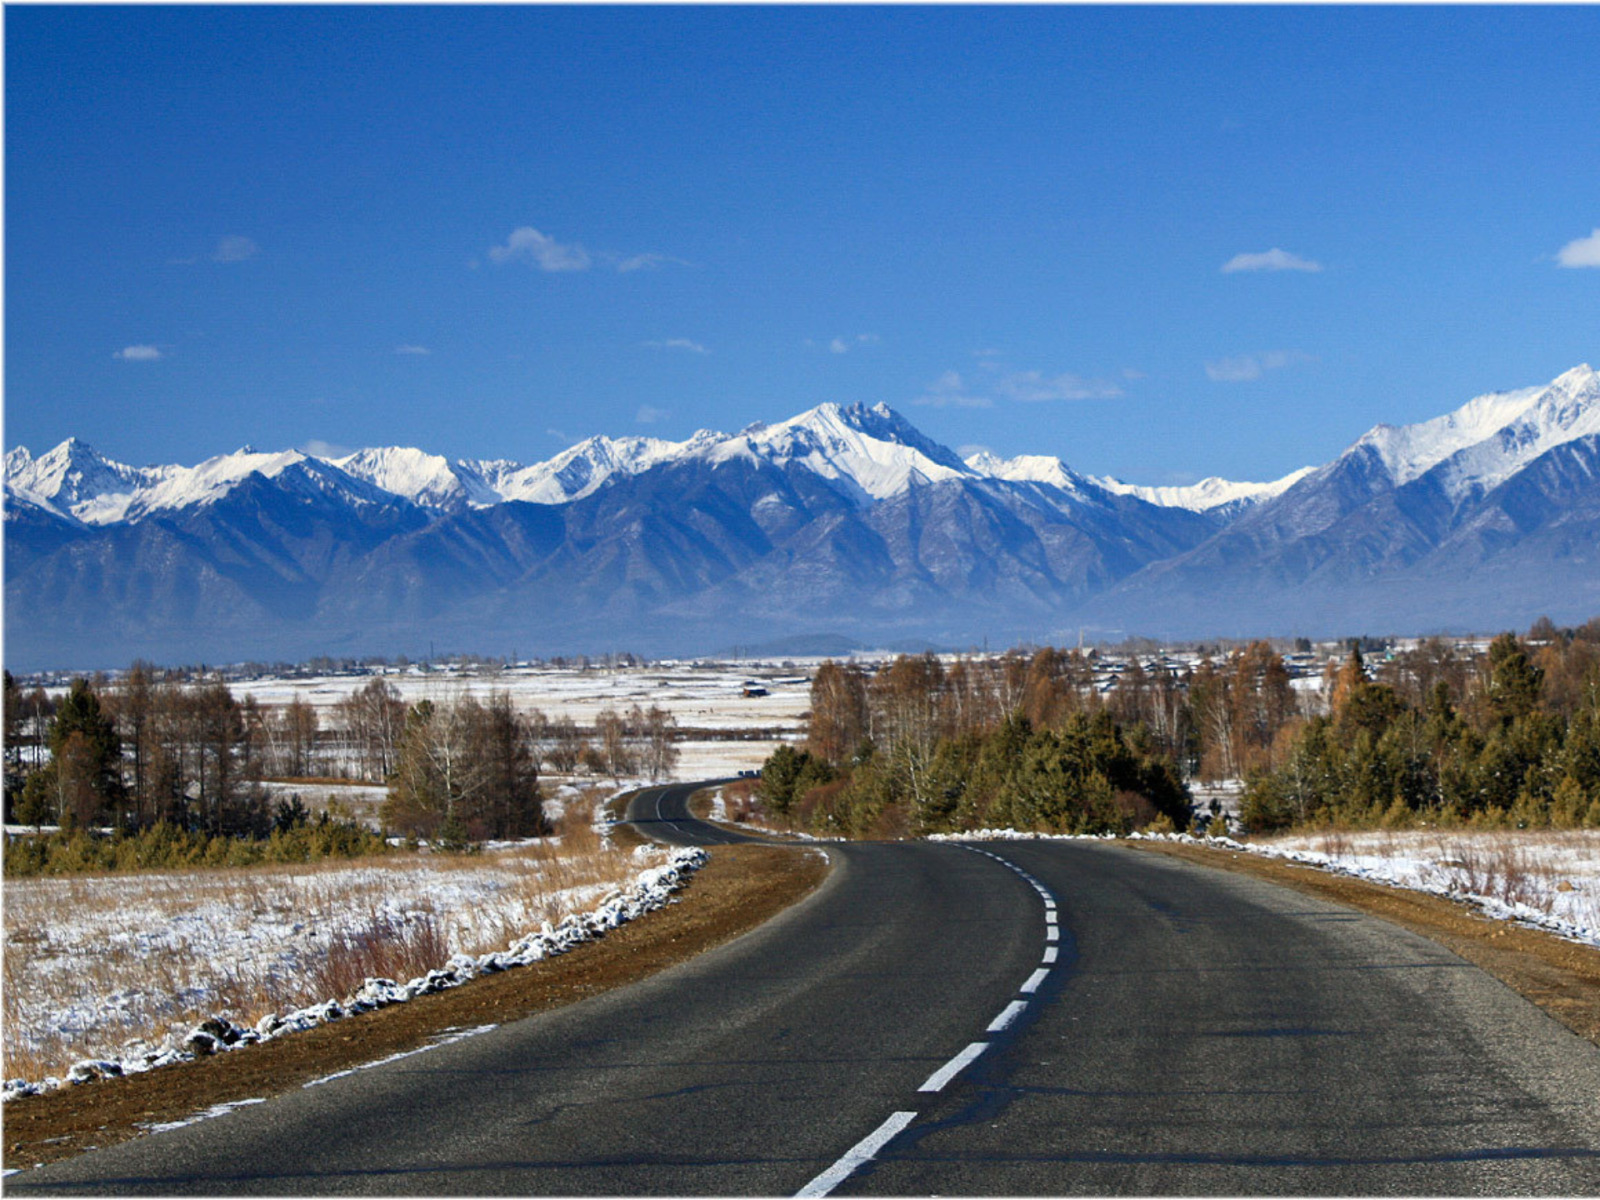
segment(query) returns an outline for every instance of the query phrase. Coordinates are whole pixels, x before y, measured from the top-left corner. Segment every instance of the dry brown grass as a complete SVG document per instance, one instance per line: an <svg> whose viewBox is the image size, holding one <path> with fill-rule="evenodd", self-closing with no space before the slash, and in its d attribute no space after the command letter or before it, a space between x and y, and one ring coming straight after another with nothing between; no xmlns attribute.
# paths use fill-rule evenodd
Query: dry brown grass
<svg viewBox="0 0 1600 1200"><path fill-rule="evenodd" d="M83 1057L114 1057L128 1040L159 1041L216 1013L249 1025L264 1015L347 995L370 976L405 980L444 964L452 954L496 951L540 925L589 908L639 872L643 864L630 851L606 844L591 826L593 802L574 802L557 838L481 854L402 856L296 865L5 881L3 1075L36 1080L58 1074Z"/></svg>

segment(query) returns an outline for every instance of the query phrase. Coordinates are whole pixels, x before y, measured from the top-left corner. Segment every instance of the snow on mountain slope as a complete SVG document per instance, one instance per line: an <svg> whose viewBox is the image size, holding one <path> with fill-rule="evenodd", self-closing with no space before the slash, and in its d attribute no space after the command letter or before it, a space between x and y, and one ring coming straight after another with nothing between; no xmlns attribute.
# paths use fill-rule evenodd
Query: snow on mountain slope
<svg viewBox="0 0 1600 1200"><path fill-rule="evenodd" d="M1178 507L1197 512L1204 512L1232 505L1256 504L1277 496L1316 469L1308 465L1274 481L1264 482L1231 481L1216 477L1208 477L1193 485L1181 486L1149 486L1128 484L1110 477L1091 477L1093 482L1110 491L1125 495L1131 495L1163 507Z"/></svg>
<svg viewBox="0 0 1600 1200"><path fill-rule="evenodd" d="M21 497L56 514L88 524L108 524L122 519L127 508L144 489L161 484L173 468L136 468L110 460L77 438L70 438L35 460L22 446L6 455L6 487Z"/></svg>
<svg viewBox="0 0 1600 1200"><path fill-rule="evenodd" d="M1484 470L1504 477L1550 447L1594 429L1578 428L1585 412L1594 420L1595 373L1586 363L1562 375L1550 384L1478 396L1453 412L1408 426L1377 425L1346 451L1346 456L1369 448L1377 455L1397 487L1409 483L1467 448L1478 446L1516 425L1518 430L1508 439L1500 438L1500 449L1489 447L1479 459ZM1536 445L1541 447L1536 453L1516 452Z"/></svg>
<svg viewBox="0 0 1600 1200"><path fill-rule="evenodd" d="M975 477L975 473L949 450L928 439L898 414L882 403L872 407L826 403L780 423L752 425L735 436L707 444L695 454L712 462L741 457L765 460L779 466L798 464L824 478L844 485L856 498L880 500L898 494L912 483Z"/></svg>
<svg viewBox="0 0 1600 1200"><path fill-rule="evenodd" d="M1586 364L1565 373L1544 388L1536 389L1532 402L1483 438L1441 459L1435 474L1451 498L1458 500L1472 492L1487 492L1514 476L1549 450L1583 437L1600 433L1600 375Z"/></svg>
<svg viewBox="0 0 1600 1200"><path fill-rule="evenodd" d="M413 448L404 447L367 448L345 457L323 460L357 478L427 508L450 512L499 503L504 497L482 477L481 465L460 460L454 461Z"/></svg>
<svg viewBox="0 0 1600 1200"><path fill-rule="evenodd" d="M695 437L680 444L650 437L630 436L615 438L595 435L543 462L529 466L506 462L482 464L484 478L502 499L548 504L562 504L591 494L615 475L633 475L679 455L695 444Z"/></svg>
<svg viewBox="0 0 1600 1200"><path fill-rule="evenodd" d="M1038 455L1023 455L1004 460L986 451L969 456L965 461L970 469L986 477L1011 481L1040 483L1074 492L1081 490L1086 480L1057 457Z"/></svg>

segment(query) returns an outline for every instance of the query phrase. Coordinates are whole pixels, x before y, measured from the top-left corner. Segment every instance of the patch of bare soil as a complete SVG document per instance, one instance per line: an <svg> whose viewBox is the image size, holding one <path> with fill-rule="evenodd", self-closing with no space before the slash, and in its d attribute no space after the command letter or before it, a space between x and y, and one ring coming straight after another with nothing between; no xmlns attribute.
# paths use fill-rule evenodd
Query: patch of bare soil
<svg viewBox="0 0 1600 1200"><path fill-rule="evenodd" d="M1254 876L1376 916L1434 940L1506 984L1584 1038L1600 1046L1600 951L1536 929L1488 918L1468 904L1425 893L1388 886L1239 851L1174 843L1137 841L1118 843L1144 851L1166 854L1198 864Z"/></svg>
<svg viewBox="0 0 1600 1200"><path fill-rule="evenodd" d="M718 847L671 904L558 957L378 1011L211 1058L118 1079L93 1082L8 1102L4 1108L4 1166L26 1168L133 1138L154 1123L185 1119L219 1104L287 1092L311 1080L422 1046L446 1030L509 1022L572 1003L661 971L752 929L814 889L829 869L822 856L795 849L754 844Z"/></svg>

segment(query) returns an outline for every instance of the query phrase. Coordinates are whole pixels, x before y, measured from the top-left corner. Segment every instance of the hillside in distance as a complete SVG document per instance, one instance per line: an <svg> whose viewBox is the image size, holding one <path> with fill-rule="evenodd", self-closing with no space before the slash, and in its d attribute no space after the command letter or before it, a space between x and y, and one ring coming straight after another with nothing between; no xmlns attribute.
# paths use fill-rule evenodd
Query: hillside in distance
<svg viewBox="0 0 1600 1200"><path fill-rule="evenodd" d="M449 459L412 448L374 448L335 458L247 449L193 466L127 467L72 439L36 458L20 447L5 457L6 661L13 668L121 666L137 655L161 661L296 659L318 654L419 653L429 645L487 653L548 654L626 649L657 655L703 653L738 642L829 635L876 645L924 640L947 645L1076 639L1078 629L1160 635L1311 634L1521 626L1540 613L1577 621L1600 608L1600 379L1584 365L1543 386L1483 396L1429 423L1372 429L1332 462L1265 484L1209 479L1188 488L1148 488L1082 474L1052 456L959 458L886 406L825 404L788 420L728 434L702 430L686 440L592 437L542 463Z"/></svg>

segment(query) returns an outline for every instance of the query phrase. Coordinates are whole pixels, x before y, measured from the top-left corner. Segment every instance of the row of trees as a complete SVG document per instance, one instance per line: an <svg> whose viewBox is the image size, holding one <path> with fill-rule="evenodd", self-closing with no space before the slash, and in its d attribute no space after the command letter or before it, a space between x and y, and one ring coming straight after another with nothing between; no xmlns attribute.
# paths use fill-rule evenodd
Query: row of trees
<svg viewBox="0 0 1600 1200"><path fill-rule="evenodd" d="M1249 774L1241 815L1250 829L1265 830L1316 822L1405 824L1415 820L1568 827L1600 825L1600 643L1575 638L1555 639L1533 648L1508 633L1496 639L1479 662L1433 652L1371 672L1355 650L1335 679L1328 710L1285 727L1272 760Z"/></svg>
<svg viewBox="0 0 1600 1200"><path fill-rule="evenodd" d="M763 767L761 790L766 807L799 826L849 835L900 836L1001 824L1062 831L1128 829L1163 815L1173 822L1187 821L1188 798L1169 748L1142 723L1125 730L1095 689L1092 663L1081 654L1045 649L1029 657L1014 653L988 660L960 660L947 667L934 655L902 656L873 677L854 665L823 663L812 682L809 740L803 752L782 746ZM1164 689L1158 680L1140 696L1140 703L1157 703ZM1174 710L1170 724L1176 731L1181 716Z"/></svg>
<svg viewBox="0 0 1600 1200"><path fill-rule="evenodd" d="M809 735L805 750L779 749L763 770L761 792L767 808L800 824L854 833L963 828L996 821L1036 828L1110 827L1160 816L1187 822L1183 780L1246 779L1245 819L1256 830L1310 821L1432 818L1600 825L1600 618L1573 630L1540 620L1524 639L1503 634L1484 652L1436 638L1369 664L1357 643L1311 687L1297 687L1280 650L1264 640L1214 653L1180 670L1168 660L1130 657L1109 689L1092 656L1050 648L946 664L931 655L901 657L875 675L853 664L825 663L813 678Z"/></svg>
<svg viewBox="0 0 1600 1200"><path fill-rule="evenodd" d="M591 735L568 718L519 712L505 691L405 703L393 686L377 678L332 708L329 726L298 696L283 705L262 705L250 694L238 700L221 681L186 683L139 663L114 684L77 679L59 700L38 689L25 694L5 672L5 804L8 820L88 829L108 824L124 834L163 825L213 835L262 837L304 816L290 807L277 811L263 782L350 774L390 787L383 818L398 833L466 840L538 834L546 828L539 793L539 765L547 762L558 771L661 778L676 766L675 719L661 708L601 711Z"/></svg>

